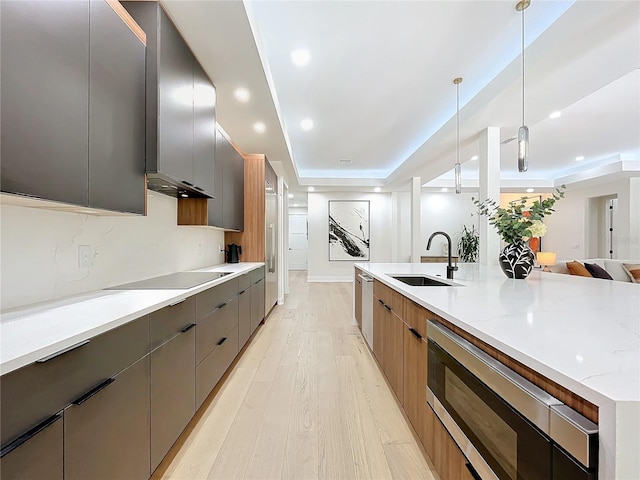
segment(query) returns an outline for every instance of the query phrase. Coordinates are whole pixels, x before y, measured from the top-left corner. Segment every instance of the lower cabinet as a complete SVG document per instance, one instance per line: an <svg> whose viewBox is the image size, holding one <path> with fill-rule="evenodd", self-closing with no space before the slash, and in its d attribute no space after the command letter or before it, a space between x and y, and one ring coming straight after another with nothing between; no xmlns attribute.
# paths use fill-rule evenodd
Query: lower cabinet
<svg viewBox="0 0 640 480"><path fill-rule="evenodd" d="M199 408L218 382L234 359L238 352L238 327L236 325L221 338L214 349L196 368L196 408Z"/></svg>
<svg viewBox="0 0 640 480"><path fill-rule="evenodd" d="M249 287L239 293L238 298L238 346L239 350L243 348L253 331L251 327L251 288Z"/></svg>
<svg viewBox="0 0 640 480"><path fill-rule="evenodd" d="M185 330L151 353L151 472L155 470L195 413L195 329L187 327Z"/></svg>
<svg viewBox="0 0 640 480"><path fill-rule="evenodd" d="M50 480L63 480L63 417L61 413L56 415L39 425L12 444L3 449L0 460L0 472L3 480L20 480L27 479Z"/></svg>
<svg viewBox="0 0 640 480"><path fill-rule="evenodd" d="M404 329L403 361L404 365L403 398L403 406L407 416L414 428L426 450L430 431L433 427L428 420L427 409L429 408L426 398L427 358L427 344L415 330L411 331L405 324Z"/></svg>
<svg viewBox="0 0 640 480"><path fill-rule="evenodd" d="M264 277L251 286L251 332L253 333L264 318L265 306L265 286Z"/></svg>
<svg viewBox="0 0 640 480"><path fill-rule="evenodd" d="M374 352L382 369L394 392L401 403L403 398L403 345L404 325L401 319L395 314L393 309L383 301L374 296L373 321Z"/></svg>
<svg viewBox="0 0 640 480"><path fill-rule="evenodd" d="M358 275L361 274L361 270L355 268L354 287L354 315L359 329L362 330L362 284L361 280Z"/></svg>
<svg viewBox="0 0 640 480"><path fill-rule="evenodd" d="M447 480L476 480L468 467L469 463L453 439L439 420L433 411L428 406L429 412L433 419L433 453L428 452L440 477Z"/></svg>
<svg viewBox="0 0 640 480"><path fill-rule="evenodd" d="M64 480L106 480L121 479L134 480L138 479L145 480L150 477L150 420L149 415L150 393L150 367L149 356L146 356L117 375L106 381L73 402L64 412Z"/></svg>

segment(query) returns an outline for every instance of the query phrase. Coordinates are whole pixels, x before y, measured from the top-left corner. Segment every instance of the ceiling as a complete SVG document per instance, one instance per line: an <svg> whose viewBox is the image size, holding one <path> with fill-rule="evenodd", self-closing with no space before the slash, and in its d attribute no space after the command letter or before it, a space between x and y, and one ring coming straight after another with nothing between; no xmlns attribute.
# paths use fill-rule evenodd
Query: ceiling
<svg viewBox="0 0 640 480"><path fill-rule="evenodd" d="M531 131L529 172L518 174L515 157L516 142L508 142L522 122L521 17L510 1L253 1L164 0L163 5L216 85L218 121L244 153L265 153L293 192L312 185L322 189L403 189L412 176L420 176L427 185L452 184L450 171L456 159L456 89L451 80L460 75L460 158L465 182L477 185L477 161L479 133L489 126L501 128L501 182L508 187L552 187L555 179L586 169L593 170L621 159L638 161L640 144L640 1L574 1L534 0L526 11L526 123ZM306 48L311 56L305 67L292 64L291 51ZM250 100L244 104L233 96L239 86L250 91ZM313 129L301 129L301 120L312 119ZM257 134L252 125L262 121L266 131ZM556 110L563 113L557 120L547 117Z"/></svg>

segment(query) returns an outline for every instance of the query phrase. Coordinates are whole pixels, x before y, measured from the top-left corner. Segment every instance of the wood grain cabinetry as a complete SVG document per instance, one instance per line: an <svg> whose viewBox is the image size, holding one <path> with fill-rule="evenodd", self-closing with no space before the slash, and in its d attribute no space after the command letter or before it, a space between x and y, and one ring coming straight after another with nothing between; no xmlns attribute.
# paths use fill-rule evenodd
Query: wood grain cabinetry
<svg viewBox="0 0 640 480"><path fill-rule="evenodd" d="M428 452L441 479L452 480L475 480L468 467L467 468L468 461L460 450L455 442L432 410L428 407L433 419L433 446L432 453Z"/></svg>
<svg viewBox="0 0 640 480"><path fill-rule="evenodd" d="M0 2L2 42L1 79L2 90L1 177L2 191L86 207L141 214L145 212L146 197L144 179L145 151L144 117L145 113L145 45L122 19L123 12L116 13L110 1Z"/></svg>

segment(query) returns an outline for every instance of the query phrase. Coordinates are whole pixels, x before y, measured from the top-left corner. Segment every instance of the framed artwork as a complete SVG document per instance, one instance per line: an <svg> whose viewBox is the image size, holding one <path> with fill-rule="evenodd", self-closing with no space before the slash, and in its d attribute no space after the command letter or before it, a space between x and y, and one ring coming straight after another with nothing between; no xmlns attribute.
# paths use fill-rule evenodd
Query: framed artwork
<svg viewBox="0 0 640 480"><path fill-rule="evenodd" d="M370 205L369 201L329 201L329 261L370 261L370 242L369 209Z"/></svg>

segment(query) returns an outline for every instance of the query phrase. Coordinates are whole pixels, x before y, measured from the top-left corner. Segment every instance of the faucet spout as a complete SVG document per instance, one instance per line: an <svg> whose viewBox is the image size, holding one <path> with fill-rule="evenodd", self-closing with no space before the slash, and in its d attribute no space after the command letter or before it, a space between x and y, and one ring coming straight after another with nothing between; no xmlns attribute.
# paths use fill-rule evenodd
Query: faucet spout
<svg viewBox="0 0 640 480"><path fill-rule="evenodd" d="M453 279L453 272L458 270L458 267L452 265L452 241L450 236L446 232L440 231L435 231L429 238L427 243L426 250L430 249L433 238L438 235L442 235L446 238L448 246L448 256L447 275L447 279Z"/></svg>

